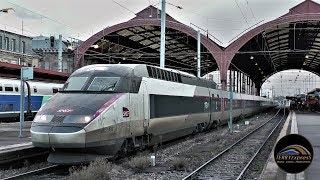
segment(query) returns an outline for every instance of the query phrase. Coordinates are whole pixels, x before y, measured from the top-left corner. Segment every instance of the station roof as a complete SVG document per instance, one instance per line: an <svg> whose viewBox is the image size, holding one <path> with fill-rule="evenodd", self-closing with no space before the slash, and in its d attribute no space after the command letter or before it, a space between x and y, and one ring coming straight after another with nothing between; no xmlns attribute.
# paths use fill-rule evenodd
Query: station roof
<svg viewBox="0 0 320 180"><path fill-rule="evenodd" d="M248 33L253 33L257 30L262 29L258 34L250 38L236 53L232 61L233 65L250 76L254 80L257 82L262 82L272 75L283 70L294 69L303 69L314 73L320 76L320 58L319 54L320 50L320 22L319 15L314 15L320 13L320 5L310 0L307 0L290 9L288 13L270 22L264 24ZM247 38L245 34L243 38Z"/></svg>
<svg viewBox="0 0 320 180"><path fill-rule="evenodd" d="M50 82L64 83L68 78L70 74L61 72L51 71L39 68L34 68L34 79L36 80ZM20 70L22 66L8 63L0 62L0 77L20 78Z"/></svg>
<svg viewBox="0 0 320 180"><path fill-rule="evenodd" d="M91 47L84 48L83 53L86 64L109 63L141 63L155 65L159 65L160 59L160 35L161 31L160 22L160 10L152 6L150 6L136 14L136 17L128 21L113 27L109 27L93 36L81 46L85 46L86 42ZM179 22L167 14L166 19L166 48L165 52L166 56L166 67L177 69L195 74L197 65L197 32L193 29ZM215 43L209 38L202 35L201 56L202 75L217 69L218 66L212 54L208 49L209 44ZM220 51L220 47L217 44L216 46ZM93 40L89 40L93 38L96 38Z"/></svg>
<svg viewBox="0 0 320 180"><path fill-rule="evenodd" d="M201 75L220 69L221 76L221 80L225 81L227 77L226 69L236 69L241 71L248 75L256 84L260 85L268 78L272 75L283 70L294 69L303 69L316 74L320 76L320 58L319 54L320 50L320 5L310 0L305 1L290 9L288 13L272 21L260 25L248 31L225 48L218 45L207 36L201 35ZM155 65L159 65L160 57L160 10L152 6L150 6L136 14L136 17L126 22L108 27L97 33L80 45L76 52L76 60L75 64L76 68L89 64L106 63L141 63ZM197 32L192 28L179 22L169 15L166 15L166 67L172 68L196 74L197 54Z"/></svg>

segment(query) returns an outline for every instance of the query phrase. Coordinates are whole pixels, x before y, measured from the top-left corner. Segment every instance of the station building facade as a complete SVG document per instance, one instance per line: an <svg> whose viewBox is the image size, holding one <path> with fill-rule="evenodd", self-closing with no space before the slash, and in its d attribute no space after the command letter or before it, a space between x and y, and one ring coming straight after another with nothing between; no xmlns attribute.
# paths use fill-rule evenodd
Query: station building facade
<svg viewBox="0 0 320 180"><path fill-rule="evenodd" d="M45 69L47 70L58 71L58 43L57 39L53 36L49 37L41 36L31 37L7 31L1 29L0 34L0 62L32 67ZM68 48L69 42L63 41L62 47L63 51L63 57L62 55L63 63L63 72L72 73L74 65L73 62L73 51Z"/></svg>

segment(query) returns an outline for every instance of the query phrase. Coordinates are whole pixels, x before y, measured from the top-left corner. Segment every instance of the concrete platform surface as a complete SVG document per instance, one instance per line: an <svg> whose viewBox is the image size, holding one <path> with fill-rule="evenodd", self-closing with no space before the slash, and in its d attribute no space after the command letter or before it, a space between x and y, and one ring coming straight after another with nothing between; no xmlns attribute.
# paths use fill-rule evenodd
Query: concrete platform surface
<svg viewBox="0 0 320 180"><path fill-rule="evenodd" d="M296 112L296 116L298 127L299 134L304 136L305 137L309 140L313 147L314 152L314 156L313 160L311 164L305 171L305 179L310 180L319 180L320 178L320 114L316 113L302 113Z"/></svg>
<svg viewBox="0 0 320 180"><path fill-rule="evenodd" d="M266 165L259 179L264 180L279 180L277 179L284 180L320 180L320 114L318 113L307 112L291 111L281 132L279 136L277 142L284 136L289 132L289 134L298 134L302 135L308 139L313 146L314 154L313 160L310 166L303 172L296 174L292 174L286 173L277 166L274 159L273 150L270 155ZM292 123L288 126L289 121Z"/></svg>
<svg viewBox="0 0 320 180"><path fill-rule="evenodd" d="M7 146L12 145L31 143L30 134L31 121L26 121L28 122L24 122L24 125L22 133L23 137L21 138L17 137L19 136L19 130L20 126L19 122L9 123L1 123L0 126L0 150Z"/></svg>

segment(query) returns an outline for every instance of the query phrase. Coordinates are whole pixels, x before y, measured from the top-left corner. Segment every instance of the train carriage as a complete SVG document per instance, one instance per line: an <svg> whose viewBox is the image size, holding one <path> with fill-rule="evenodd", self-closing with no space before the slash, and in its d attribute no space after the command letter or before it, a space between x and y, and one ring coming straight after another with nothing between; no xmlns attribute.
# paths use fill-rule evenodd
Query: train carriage
<svg viewBox="0 0 320 180"><path fill-rule="evenodd" d="M15 121L19 117L20 109L20 80L14 79L0 78L0 121ZM53 95L58 92L58 89L62 87L62 84L42 82L28 81L30 88L30 111L35 114L41 106ZM29 99L26 95L25 99L25 113L28 109ZM28 92L27 86L25 86L25 92L27 96Z"/></svg>

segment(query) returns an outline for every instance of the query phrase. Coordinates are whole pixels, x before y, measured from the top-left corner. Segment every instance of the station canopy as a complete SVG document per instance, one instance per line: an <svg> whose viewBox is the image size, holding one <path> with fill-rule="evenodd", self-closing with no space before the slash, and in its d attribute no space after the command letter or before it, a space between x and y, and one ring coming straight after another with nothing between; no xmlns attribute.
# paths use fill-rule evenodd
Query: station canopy
<svg viewBox="0 0 320 180"><path fill-rule="evenodd" d="M290 22L280 23L274 26L270 26L273 22L271 22L261 25L267 27L263 31L249 40L241 47L232 60L233 65L249 75L254 80L257 82L262 82L272 75L283 70L294 69L302 69L320 75L320 20L315 20L317 16L313 11L319 12L320 8L320 4L307 0L306 1L294 7L285 15L273 21L276 22L284 21L289 18L294 19L294 21ZM310 16L310 20L302 17ZM303 19L300 21L295 19L299 19L299 18Z"/></svg>
<svg viewBox="0 0 320 180"><path fill-rule="evenodd" d="M106 64L110 63L112 64L123 63L127 64L132 63L137 64L141 63L159 66L160 62L160 36L161 32L160 21L160 11L152 6L149 7L136 14L136 17L126 22L117 25L117 30L110 32L107 27L104 31L108 31L108 33L97 39L83 54L86 64L97 64L101 63ZM196 31L188 26L184 25L167 14L166 40L165 53L165 67L173 68L191 73L196 74L197 64L197 42ZM201 70L203 74L216 70L218 66L214 58L207 48L202 43L201 48ZM168 23L174 24L173 26L169 27ZM212 41L206 37L206 41ZM121 28L122 25L125 28Z"/></svg>

